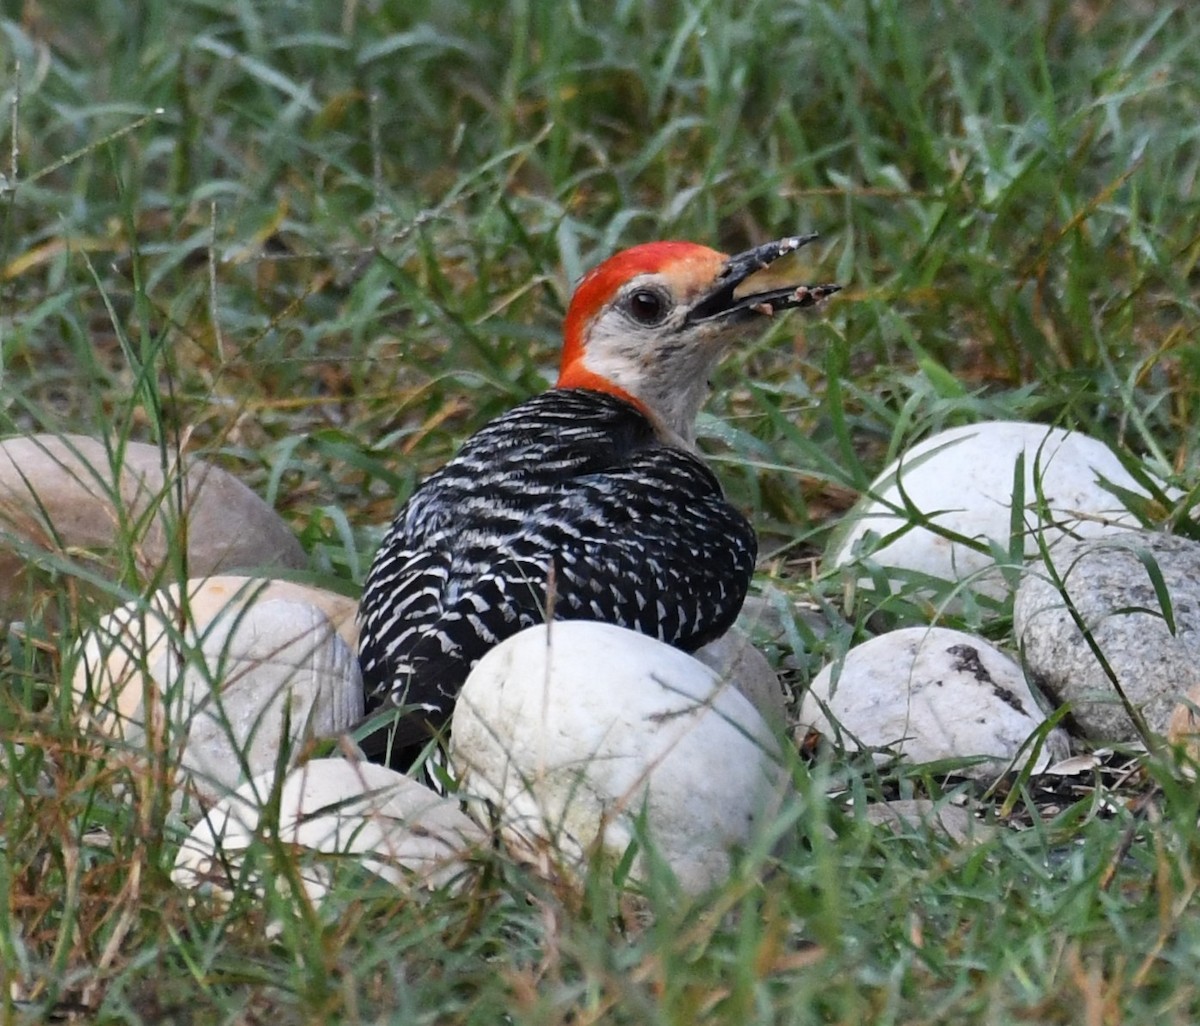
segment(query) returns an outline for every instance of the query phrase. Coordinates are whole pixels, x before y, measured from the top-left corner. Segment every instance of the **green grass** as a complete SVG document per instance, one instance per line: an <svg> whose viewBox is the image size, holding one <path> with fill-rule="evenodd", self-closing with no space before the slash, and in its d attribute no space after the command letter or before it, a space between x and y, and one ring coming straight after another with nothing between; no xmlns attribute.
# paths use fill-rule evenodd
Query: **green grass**
<svg viewBox="0 0 1200 1026"><path fill-rule="evenodd" d="M845 582L810 571L840 512L903 447L939 428L986 418L1021 417L1085 429L1188 488L1200 440L1200 12L1190 3L741 0L538 4L529 0L299 3L42 0L0 20L0 431L71 430L202 453L236 474L289 519L325 580L356 584L396 504L475 427L545 384L555 365L558 323L574 277L619 246L656 237L687 237L728 249L815 228L814 277L847 286L821 316L784 320L722 368L702 433L724 483L763 533L762 581L789 602L813 597L834 616ZM347 892L324 920L275 897L240 896L231 910L189 905L167 880L177 838L154 786L116 797L137 776L130 760L75 731L61 689L74 637L104 609L104 596L80 598L71 564L54 568L53 618L32 610L5 638L2 692L0 1004L7 1022L81 1009L98 1022L697 1023L1196 1022L1200 918L1193 912L1200 798L1153 763L1163 810L1141 822L1124 806L1105 816L1091 799L965 851L923 831L881 836L825 796L827 771L798 768L794 832L778 857L756 857L715 895L685 903L659 878L638 898L598 870L578 894L496 856L472 890L418 904ZM819 638L797 623L796 677L803 681L880 611L858 604L851 623ZM895 623L919 622L928 606L902 592L881 611ZM880 792L874 772L837 766L838 784L861 796ZM1003 641L1005 611L982 624ZM108 599L137 594L128 576Z"/></svg>

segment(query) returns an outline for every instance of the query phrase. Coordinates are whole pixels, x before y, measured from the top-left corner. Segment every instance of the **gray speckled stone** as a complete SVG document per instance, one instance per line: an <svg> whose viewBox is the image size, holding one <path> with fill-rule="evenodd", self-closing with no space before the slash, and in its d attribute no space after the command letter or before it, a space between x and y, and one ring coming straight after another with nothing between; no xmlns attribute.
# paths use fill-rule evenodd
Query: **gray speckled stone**
<svg viewBox="0 0 1200 1026"><path fill-rule="evenodd" d="M1200 681L1200 543L1154 532L1130 532L1107 539L1073 542L1054 551L1054 561L1071 601L1132 704L1139 708L1150 730L1163 733L1176 703ZM1134 740L1138 735L1113 686L1044 566L1032 564L1022 580L1014 605L1014 628L1030 671L1054 699L1071 702L1075 720L1089 737L1103 741ZM1158 566L1170 597L1169 607L1176 631L1172 632L1143 557Z"/></svg>

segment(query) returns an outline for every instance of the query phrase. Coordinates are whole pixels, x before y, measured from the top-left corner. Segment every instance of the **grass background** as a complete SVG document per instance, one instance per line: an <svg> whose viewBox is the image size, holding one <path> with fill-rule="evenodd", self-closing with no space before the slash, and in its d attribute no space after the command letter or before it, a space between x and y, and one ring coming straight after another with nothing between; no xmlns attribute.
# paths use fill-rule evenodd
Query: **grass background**
<svg viewBox="0 0 1200 1026"><path fill-rule="evenodd" d="M0 430L100 433L206 454L281 510L328 581L358 583L395 505L475 427L545 384L555 369L559 321L574 277L618 247L657 237L685 237L730 249L815 228L814 278L847 286L821 317L786 319L723 367L701 433L732 498L753 514L765 540L761 579L786 597L838 601L843 582L810 566L839 513L900 448L945 425L1016 416L1087 430L1185 486L1194 486L1200 382L1200 12L1193 4L1062 0L950 2L739 0L537 4L529 0L345 0L341 5L243 0L28 0L3 4L0 26ZM5 650L1 958L6 1022L81 1011L100 1022L698 1023L1195 1022L1200 925L1189 907L1196 885L1197 795L1163 775L1164 805L1122 859L1130 812L1102 818L1096 799L965 852L923 832L883 837L821 797L828 782L797 767L796 840L776 859L755 855L720 894L681 903L665 879L647 884L648 925L613 878L598 872L579 896L498 859L475 890L417 905L364 897L324 921L247 893L227 912L188 907L165 878L175 851L161 795L115 801L123 761L75 736L56 696L71 636L97 614L65 588L58 632L10 632ZM801 679L877 612L860 608L852 624L797 656ZM860 795L879 789L874 775L846 767L841 782ZM900 622L920 611L901 594L888 610ZM284 933L268 942L262 926L276 916ZM1003 609L984 626L1004 638Z"/></svg>

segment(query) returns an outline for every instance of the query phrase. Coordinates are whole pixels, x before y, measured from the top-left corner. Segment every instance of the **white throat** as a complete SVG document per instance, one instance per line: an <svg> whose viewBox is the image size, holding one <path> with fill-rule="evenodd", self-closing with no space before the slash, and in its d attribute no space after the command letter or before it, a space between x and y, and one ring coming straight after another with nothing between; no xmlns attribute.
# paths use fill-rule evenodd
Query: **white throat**
<svg viewBox="0 0 1200 1026"><path fill-rule="evenodd" d="M603 319L594 323L583 360L584 367L631 395L648 410L664 441L691 450L695 450L695 420L709 392L709 379L725 347L716 339L679 336L679 344L663 343L657 332L639 331L622 323L617 331Z"/></svg>

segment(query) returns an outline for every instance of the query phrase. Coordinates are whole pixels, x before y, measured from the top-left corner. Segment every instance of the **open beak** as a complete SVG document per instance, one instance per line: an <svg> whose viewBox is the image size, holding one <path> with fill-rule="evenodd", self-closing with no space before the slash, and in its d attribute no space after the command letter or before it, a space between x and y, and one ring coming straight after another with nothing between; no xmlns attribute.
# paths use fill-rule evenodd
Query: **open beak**
<svg viewBox="0 0 1200 1026"><path fill-rule="evenodd" d="M735 316L741 318L752 313L770 315L786 309L811 307L840 290L841 286L834 284L806 285L797 281L796 261L788 257L817 238L817 233L789 237L767 243L728 258L718 275L714 288L694 304L687 315L691 323Z"/></svg>

